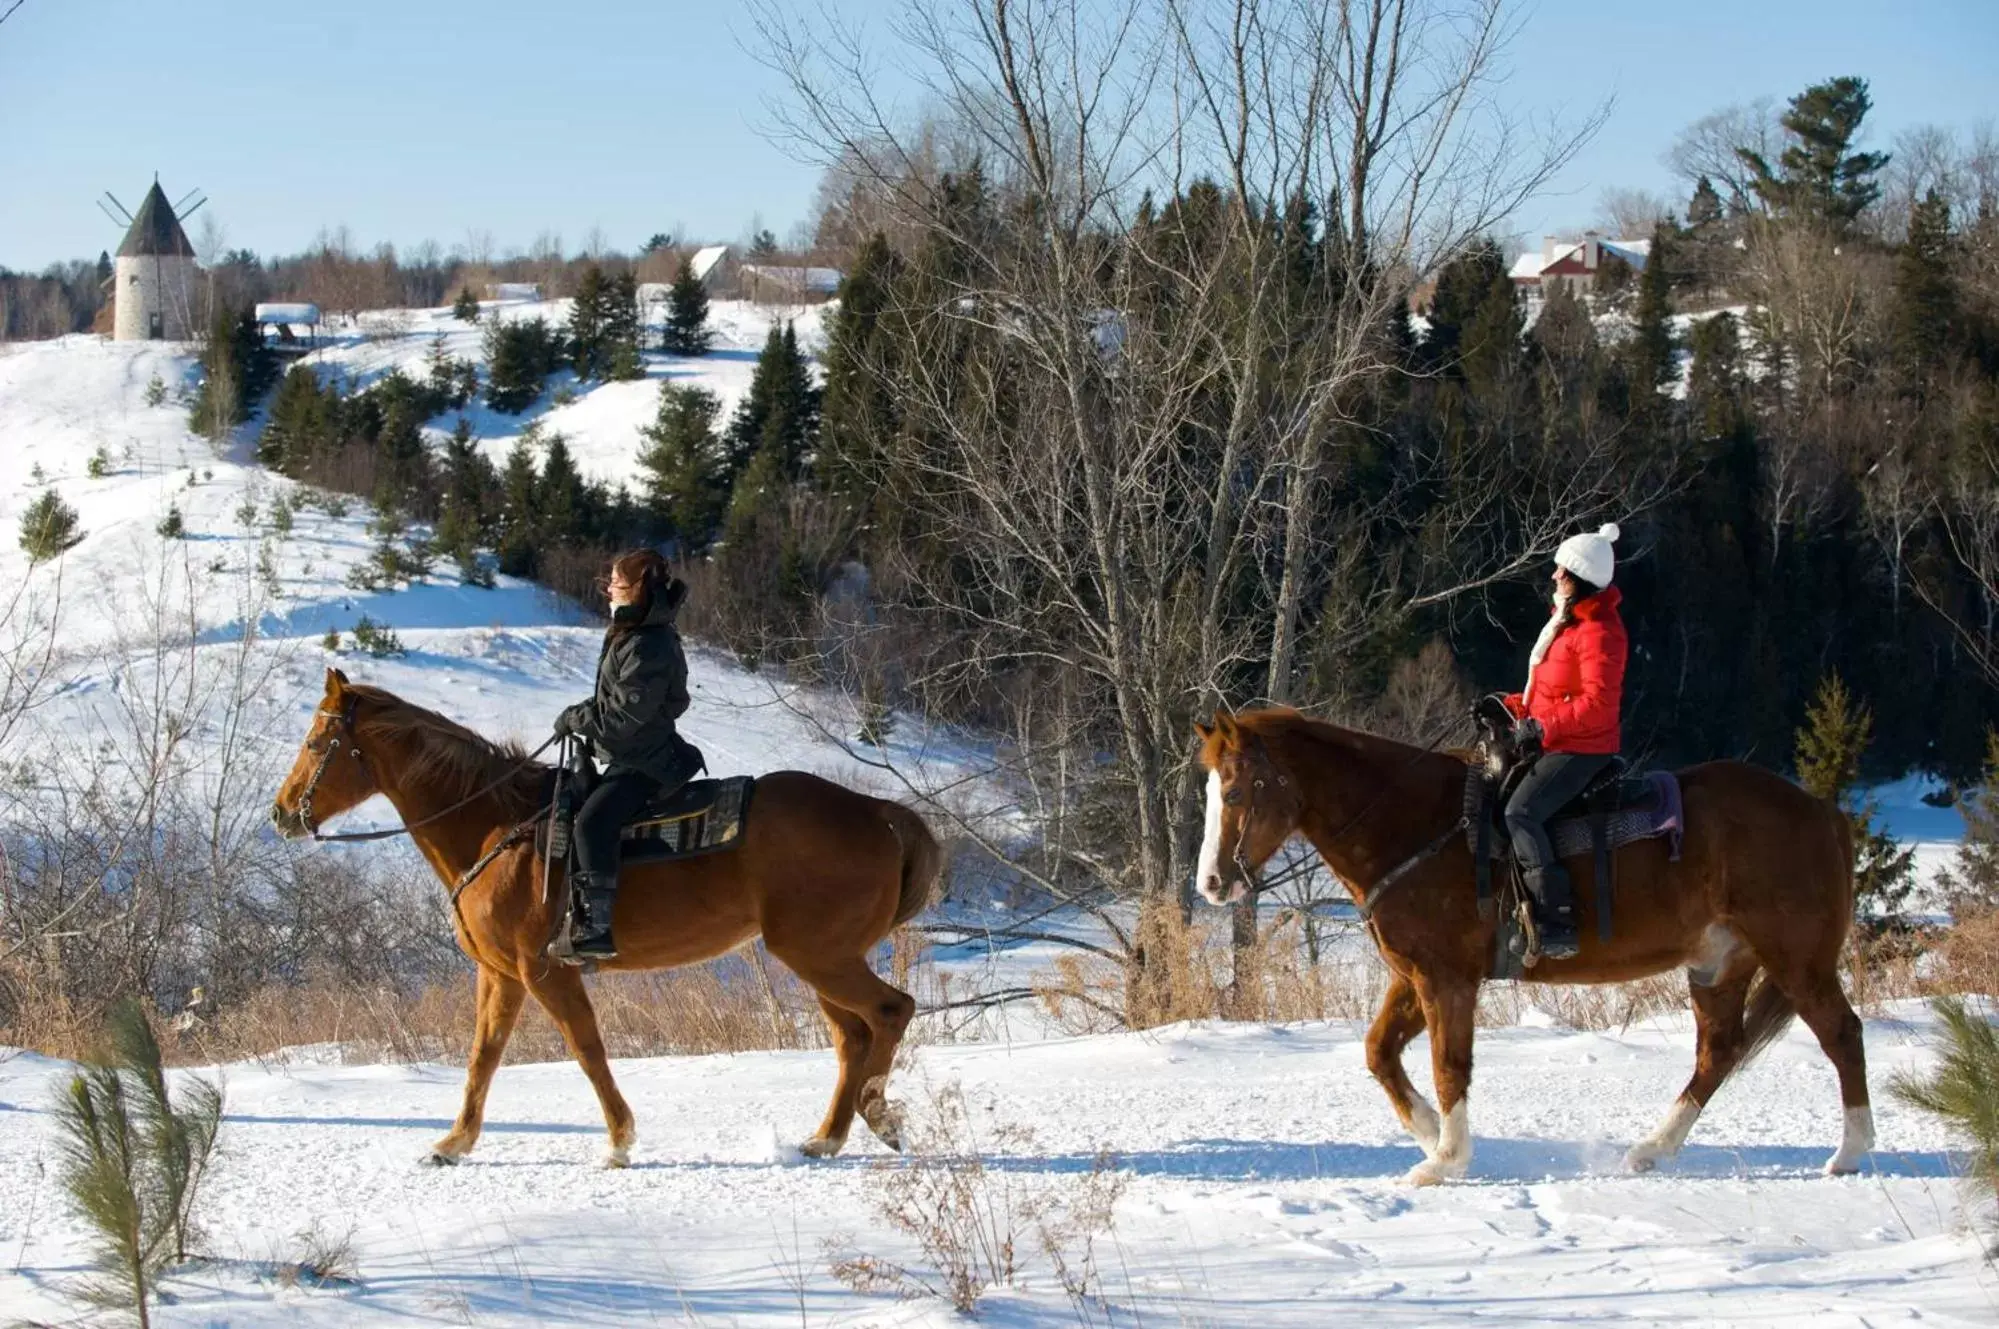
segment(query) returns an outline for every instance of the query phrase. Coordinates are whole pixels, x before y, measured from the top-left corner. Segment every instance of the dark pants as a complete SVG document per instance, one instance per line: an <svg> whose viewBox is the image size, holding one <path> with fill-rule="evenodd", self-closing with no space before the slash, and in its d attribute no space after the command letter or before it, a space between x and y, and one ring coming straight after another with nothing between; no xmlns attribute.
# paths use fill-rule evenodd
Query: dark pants
<svg viewBox="0 0 1999 1329"><path fill-rule="evenodd" d="M1555 854L1546 830L1546 821L1573 799L1614 759L1608 755L1559 753L1547 753L1538 758L1510 796L1503 816L1517 863L1524 872L1542 871L1555 864Z"/></svg>
<svg viewBox="0 0 1999 1329"><path fill-rule="evenodd" d="M623 826L637 814L660 789L660 782L640 771L613 765L602 775L576 815L574 829L576 852L580 873L593 877L601 888L614 886L619 862L620 834Z"/></svg>

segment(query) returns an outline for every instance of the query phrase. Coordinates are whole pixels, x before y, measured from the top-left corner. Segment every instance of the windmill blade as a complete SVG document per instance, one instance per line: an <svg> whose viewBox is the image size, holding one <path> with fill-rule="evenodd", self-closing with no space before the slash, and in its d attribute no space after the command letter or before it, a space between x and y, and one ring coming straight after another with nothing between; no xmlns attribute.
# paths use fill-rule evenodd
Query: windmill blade
<svg viewBox="0 0 1999 1329"><path fill-rule="evenodd" d="M183 222L195 212L205 205L208 199L204 196L191 207L184 210L179 207L174 208L177 218Z"/></svg>
<svg viewBox="0 0 1999 1329"><path fill-rule="evenodd" d="M102 200L95 200L96 205L100 210L114 226L125 227L130 225L130 218L122 219Z"/></svg>
<svg viewBox="0 0 1999 1329"><path fill-rule="evenodd" d="M123 224L128 226L134 221L134 216L128 208L108 190L104 192L103 197L111 202L123 219Z"/></svg>
<svg viewBox="0 0 1999 1329"><path fill-rule="evenodd" d="M173 210L177 217L184 217L187 213L185 209L189 199L192 199L203 191L198 188L192 190L179 201L173 204ZM195 207L200 207L201 203L196 203Z"/></svg>

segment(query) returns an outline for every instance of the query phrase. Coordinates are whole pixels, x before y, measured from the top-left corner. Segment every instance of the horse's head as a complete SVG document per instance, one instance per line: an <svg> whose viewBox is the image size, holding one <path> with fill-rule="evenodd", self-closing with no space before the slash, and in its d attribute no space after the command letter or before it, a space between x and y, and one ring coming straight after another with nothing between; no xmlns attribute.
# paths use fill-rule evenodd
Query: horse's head
<svg viewBox="0 0 1999 1329"><path fill-rule="evenodd" d="M293 766L276 795L271 812L272 823L284 838L301 838L315 832L321 823L364 802L379 790L360 749L355 729L355 710L361 699L340 670L328 669L324 696Z"/></svg>
<svg viewBox="0 0 1999 1329"><path fill-rule="evenodd" d="M1197 886L1205 898L1217 905L1240 900L1251 888L1255 874L1298 826L1300 807L1297 790L1290 777L1276 767L1261 735L1238 725L1232 717L1218 712L1212 725L1195 724L1202 741L1201 760L1208 772L1205 828L1197 872Z"/></svg>

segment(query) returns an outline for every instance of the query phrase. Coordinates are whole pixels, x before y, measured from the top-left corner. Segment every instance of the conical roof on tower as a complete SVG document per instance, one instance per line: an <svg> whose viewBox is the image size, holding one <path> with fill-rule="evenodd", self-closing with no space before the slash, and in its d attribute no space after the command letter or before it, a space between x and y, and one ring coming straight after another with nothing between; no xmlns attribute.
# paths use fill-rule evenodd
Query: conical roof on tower
<svg viewBox="0 0 1999 1329"><path fill-rule="evenodd" d="M117 253L118 257L145 256L165 256L194 257L194 251L170 204L156 180L147 194Z"/></svg>

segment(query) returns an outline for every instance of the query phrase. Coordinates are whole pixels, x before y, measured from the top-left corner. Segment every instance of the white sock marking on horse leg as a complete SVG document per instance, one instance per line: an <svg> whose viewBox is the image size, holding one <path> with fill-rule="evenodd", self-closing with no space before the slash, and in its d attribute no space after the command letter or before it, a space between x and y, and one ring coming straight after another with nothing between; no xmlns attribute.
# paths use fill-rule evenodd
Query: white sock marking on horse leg
<svg viewBox="0 0 1999 1329"><path fill-rule="evenodd" d="M1433 1105L1419 1092L1412 1091L1409 1112L1408 1129L1427 1155L1434 1156L1437 1152L1440 1140L1441 1120Z"/></svg>
<svg viewBox="0 0 1999 1329"><path fill-rule="evenodd" d="M1467 1173L1472 1153L1472 1144L1468 1121L1467 1100L1461 1098L1443 1117L1438 1145L1432 1156L1410 1170L1404 1180L1413 1185L1431 1185L1461 1178Z"/></svg>
<svg viewBox="0 0 1999 1329"><path fill-rule="evenodd" d="M1844 1114L1844 1130L1842 1143L1839 1149L1825 1165L1827 1175L1838 1175L1856 1172L1861 1158L1873 1149L1875 1140L1871 1106L1847 1107Z"/></svg>
<svg viewBox="0 0 1999 1329"><path fill-rule="evenodd" d="M1199 890L1212 903L1221 904L1219 854L1222 823L1222 783L1218 772L1210 771L1207 780L1204 835L1198 860L1196 883Z"/></svg>
<svg viewBox="0 0 1999 1329"><path fill-rule="evenodd" d="M1675 1103L1661 1123L1649 1137L1635 1144L1626 1154L1625 1166L1632 1171L1650 1171L1661 1159L1676 1156L1702 1112L1702 1105L1683 1095Z"/></svg>

